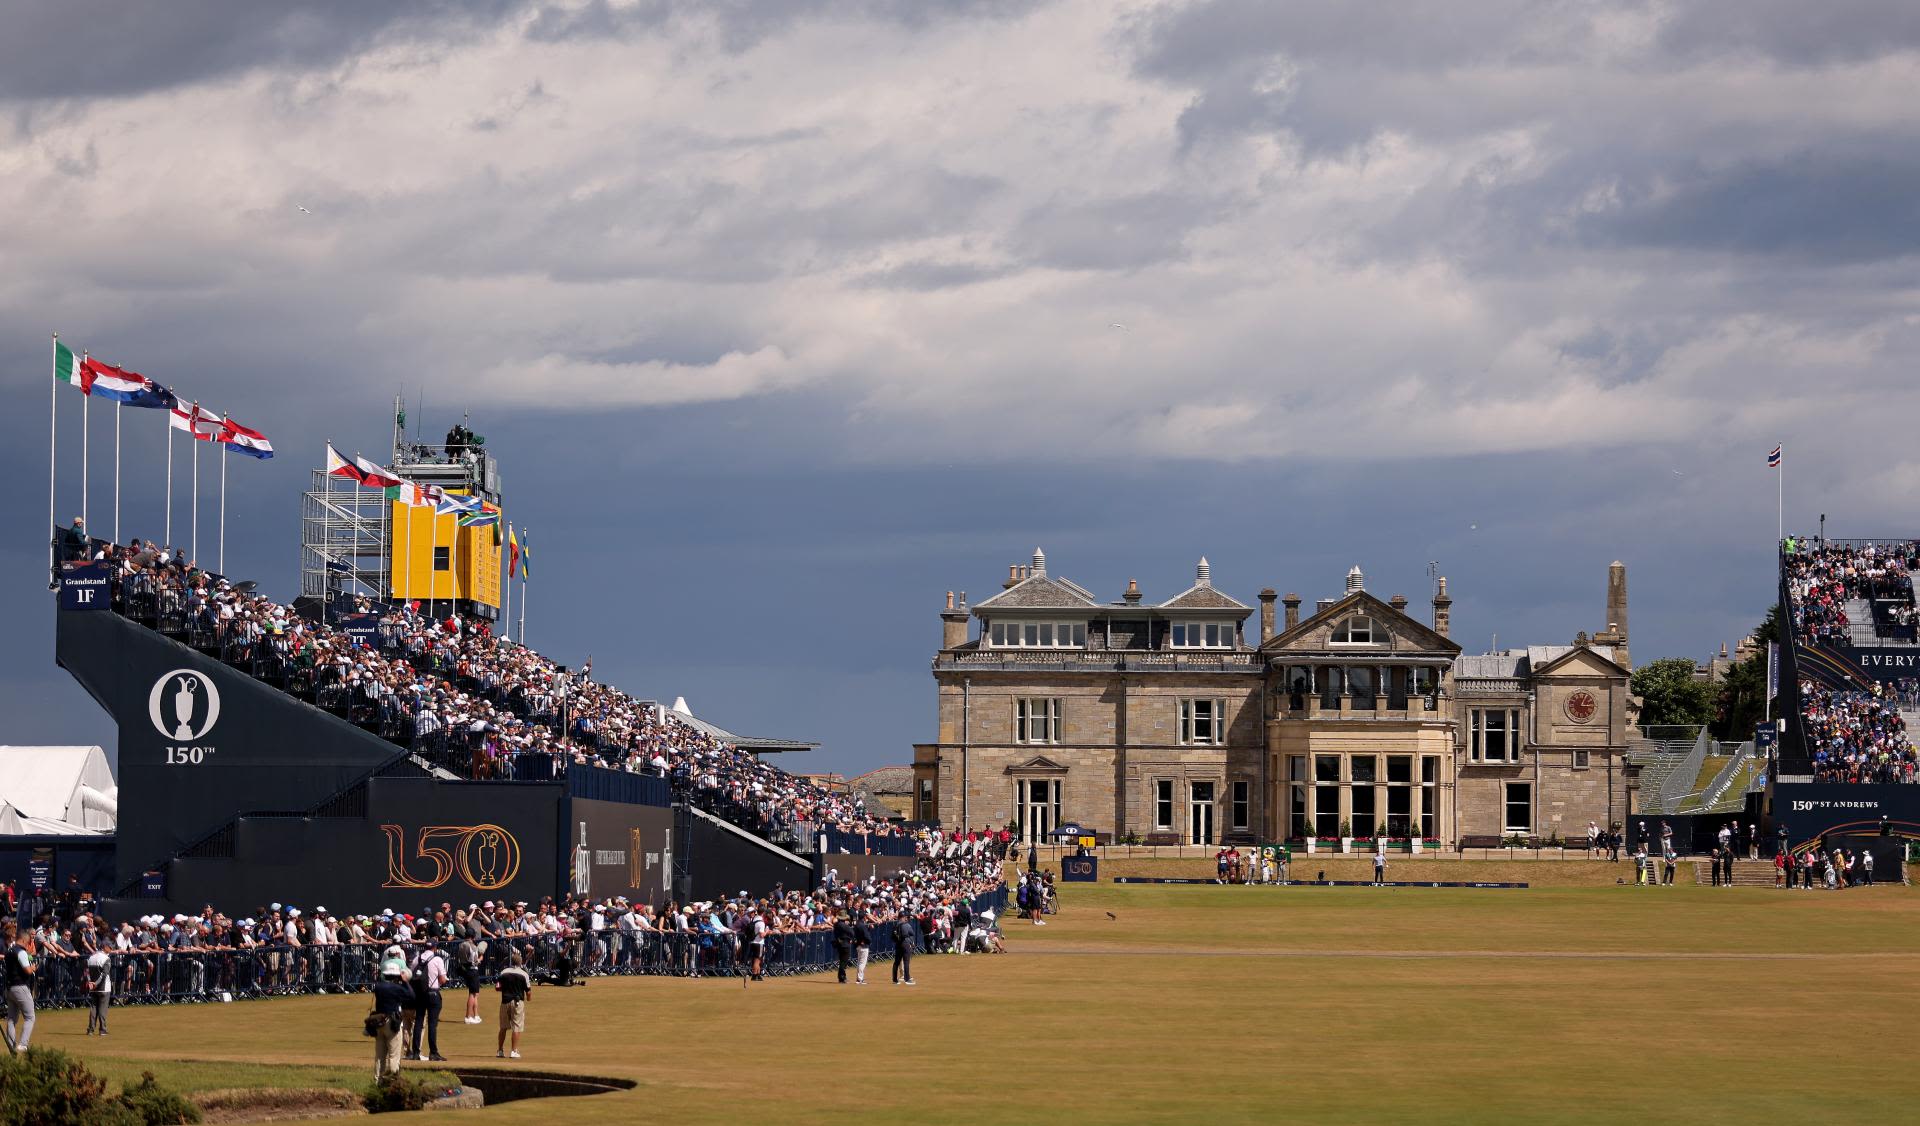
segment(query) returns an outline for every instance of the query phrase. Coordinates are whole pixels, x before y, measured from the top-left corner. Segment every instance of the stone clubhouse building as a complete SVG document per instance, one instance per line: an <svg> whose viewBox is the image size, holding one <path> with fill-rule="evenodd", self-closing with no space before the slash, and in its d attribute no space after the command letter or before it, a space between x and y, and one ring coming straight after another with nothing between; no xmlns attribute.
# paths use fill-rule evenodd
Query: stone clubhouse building
<svg viewBox="0 0 1920 1126"><path fill-rule="evenodd" d="M1301 596L1259 592L1256 634L1247 635L1254 608L1215 588L1203 558L1190 587L1160 602L1148 602L1134 581L1117 600L1104 602L1073 581L1052 574L1038 549L1029 564L1012 566L1000 592L975 606L949 592L933 671L938 691L938 742L915 745L913 816L951 826L1015 826L1024 841L1074 821L1106 840L1209 845L1302 837L1420 836L1444 849L1513 837L1584 839L1587 821L1610 825L1628 814L1629 671L1625 567L1616 561L1609 570L1605 629L1567 644L1467 655L1452 638L1446 579L1437 579L1428 620L1414 617L1404 596L1375 597L1357 565L1346 577L1343 595L1319 600L1303 617Z"/></svg>

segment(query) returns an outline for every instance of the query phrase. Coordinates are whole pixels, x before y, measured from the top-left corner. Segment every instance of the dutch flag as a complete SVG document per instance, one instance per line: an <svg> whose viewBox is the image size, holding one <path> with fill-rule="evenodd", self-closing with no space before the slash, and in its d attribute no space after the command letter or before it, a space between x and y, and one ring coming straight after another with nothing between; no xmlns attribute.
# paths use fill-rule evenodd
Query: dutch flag
<svg viewBox="0 0 1920 1126"><path fill-rule="evenodd" d="M1783 450L1783 446L1777 446L1768 454L1767 463L1769 468L1774 469L1780 469Z"/></svg>

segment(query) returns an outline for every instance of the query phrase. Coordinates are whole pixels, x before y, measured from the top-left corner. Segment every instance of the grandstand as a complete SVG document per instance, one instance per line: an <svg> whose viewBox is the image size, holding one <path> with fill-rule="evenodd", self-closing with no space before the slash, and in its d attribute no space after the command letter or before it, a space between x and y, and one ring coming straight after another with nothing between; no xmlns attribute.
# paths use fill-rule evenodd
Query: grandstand
<svg viewBox="0 0 1920 1126"><path fill-rule="evenodd" d="M615 886L638 902L810 886L825 834L871 842L905 837L907 829L868 813L858 796L832 792L769 764L756 753L806 747L790 740L746 740L652 701L636 699L496 634L484 618L430 617L415 603L358 597L288 606L145 545L86 541L62 548L58 660L119 723L122 794L115 873L120 896L246 908L269 899L323 900L352 909L378 910L397 890L539 899L568 883L585 887L581 864L613 869Z"/></svg>
<svg viewBox="0 0 1920 1126"><path fill-rule="evenodd" d="M1769 807L1780 832L1801 846L1830 831L1858 831L1875 825L1910 836L1920 836L1920 804L1912 784L1920 781L1920 752L1913 743L1920 714L1920 641L1916 640L1917 611L1911 575L1920 564L1920 542L1913 539L1867 540L1787 537L1779 547L1780 620L1789 633L1781 645L1779 697L1784 722L1777 762L1768 781Z"/></svg>

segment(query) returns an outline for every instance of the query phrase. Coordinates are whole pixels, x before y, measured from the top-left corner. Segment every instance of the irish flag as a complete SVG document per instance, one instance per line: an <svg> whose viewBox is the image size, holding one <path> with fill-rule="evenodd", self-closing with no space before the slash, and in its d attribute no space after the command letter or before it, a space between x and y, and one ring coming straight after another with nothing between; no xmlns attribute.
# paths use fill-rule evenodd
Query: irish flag
<svg viewBox="0 0 1920 1126"><path fill-rule="evenodd" d="M56 340L54 348L55 353L53 374L56 381L69 384L85 393L90 393L92 380L91 373L87 369L84 356L77 354L64 344Z"/></svg>

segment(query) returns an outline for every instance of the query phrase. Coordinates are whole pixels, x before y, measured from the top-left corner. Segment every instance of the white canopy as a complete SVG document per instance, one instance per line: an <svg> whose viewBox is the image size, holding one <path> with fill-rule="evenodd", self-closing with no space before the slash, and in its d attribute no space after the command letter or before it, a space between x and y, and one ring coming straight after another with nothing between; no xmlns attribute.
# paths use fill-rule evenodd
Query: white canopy
<svg viewBox="0 0 1920 1126"><path fill-rule="evenodd" d="M0 745L0 834L84 834L114 831L117 819L117 786L101 746L20 746Z"/></svg>

